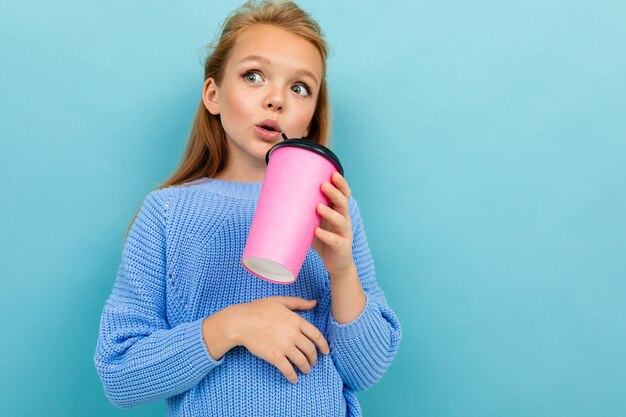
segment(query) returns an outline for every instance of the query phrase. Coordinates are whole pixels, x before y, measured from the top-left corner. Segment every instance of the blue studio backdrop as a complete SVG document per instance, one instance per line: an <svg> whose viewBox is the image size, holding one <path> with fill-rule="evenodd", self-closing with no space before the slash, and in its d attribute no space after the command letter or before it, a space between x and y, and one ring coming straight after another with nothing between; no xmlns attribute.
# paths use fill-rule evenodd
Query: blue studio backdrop
<svg viewBox="0 0 626 417"><path fill-rule="evenodd" d="M343 161L355 197L359 200L380 283L403 325L403 339L396 359L380 383L359 395L365 416L483 417L488 416L626 416L626 188L626 3L622 1L372 1L305 1L300 2L321 24L333 49L327 67L334 116L333 148ZM225 16L240 4L236 1L128 2L2 0L0 17L0 321L0 414L4 416L159 416L165 413L163 400L124 411L108 403L92 362L102 307L112 288L121 255L124 232L146 194L174 170L183 151L202 89L202 57Z"/></svg>

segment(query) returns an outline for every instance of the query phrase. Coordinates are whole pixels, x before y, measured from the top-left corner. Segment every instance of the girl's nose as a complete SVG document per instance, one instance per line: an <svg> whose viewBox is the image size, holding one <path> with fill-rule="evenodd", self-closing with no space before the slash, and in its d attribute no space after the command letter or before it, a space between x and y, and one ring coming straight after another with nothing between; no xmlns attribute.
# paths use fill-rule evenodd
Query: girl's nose
<svg viewBox="0 0 626 417"><path fill-rule="evenodd" d="M284 104L284 100L279 90L277 89L272 89L268 94L265 99L264 106L266 109L279 112L283 110Z"/></svg>

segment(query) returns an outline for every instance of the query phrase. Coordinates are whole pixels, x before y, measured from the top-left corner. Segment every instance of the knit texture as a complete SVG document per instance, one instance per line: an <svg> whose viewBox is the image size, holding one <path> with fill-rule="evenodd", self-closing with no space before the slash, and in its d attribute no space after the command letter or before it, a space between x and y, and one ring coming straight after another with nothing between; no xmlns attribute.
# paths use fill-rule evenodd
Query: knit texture
<svg viewBox="0 0 626 417"><path fill-rule="evenodd" d="M361 410L354 392L368 389L381 379L395 357L401 337L400 324L376 281L374 266L357 203L352 197L349 205L353 231L353 255L367 299L363 312L352 323L340 324L332 317L329 275L314 249L309 251L295 284L281 285L261 280L245 270L240 262L262 183L242 183L203 178L183 185L152 191L145 199L126 240L113 289L104 306L94 360L107 397L118 407L129 407L166 397L169 416L361 416ZM318 361L307 375L297 369L298 383L292 384L271 364L253 355L243 346L234 347L217 362L210 356L202 337L202 320L225 307L271 296L290 296L318 300L315 309L295 312L320 329L330 345L330 355L318 354Z"/></svg>

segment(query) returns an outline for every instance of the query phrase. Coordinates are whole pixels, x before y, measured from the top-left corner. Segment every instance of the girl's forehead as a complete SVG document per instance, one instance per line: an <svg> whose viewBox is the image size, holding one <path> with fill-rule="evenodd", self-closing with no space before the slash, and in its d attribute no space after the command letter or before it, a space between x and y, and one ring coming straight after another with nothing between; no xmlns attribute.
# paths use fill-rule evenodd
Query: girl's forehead
<svg viewBox="0 0 626 417"><path fill-rule="evenodd" d="M323 67L321 55L319 51L313 43L291 32L273 25L258 24L244 30L238 35L230 57L233 64L238 65L252 57L258 60L265 61L266 64L282 66L286 68L305 69L315 74L317 79L321 79Z"/></svg>

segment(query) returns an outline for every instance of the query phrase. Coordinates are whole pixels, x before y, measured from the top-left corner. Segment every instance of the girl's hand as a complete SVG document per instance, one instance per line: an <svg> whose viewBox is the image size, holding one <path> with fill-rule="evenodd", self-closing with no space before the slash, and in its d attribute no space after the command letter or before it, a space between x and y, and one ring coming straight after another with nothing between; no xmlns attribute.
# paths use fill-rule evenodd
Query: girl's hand
<svg viewBox="0 0 626 417"><path fill-rule="evenodd" d="M340 274L350 269L354 264L352 249L352 228L348 205L351 192L346 180L336 171L332 177L333 184L325 181L322 185L322 190L330 199L331 207L318 203L317 211L322 217L320 227L316 228L312 247L321 257L330 275Z"/></svg>
<svg viewBox="0 0 626 417"><path fill-rule="evenodd" d="M317 356L316 345L322 353L327 354L331 351L322 333L313 325L292 310L309 310L315 307L317 300L310 300L294 297L282 297L278 296L259 299L248 303L234 305L229 307L231 316L229 320L233 330L235 343L245 347L252 354L272 364L292 383L298 383L298 378L292 364L296 365L304 374L309 374L313 365L317 363Z"/></svg>

